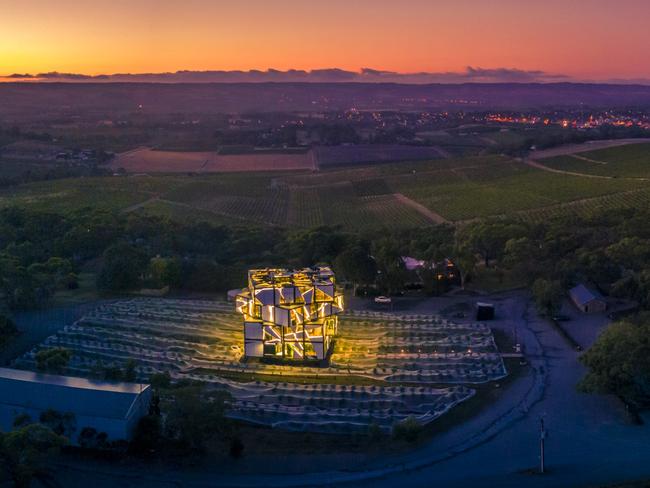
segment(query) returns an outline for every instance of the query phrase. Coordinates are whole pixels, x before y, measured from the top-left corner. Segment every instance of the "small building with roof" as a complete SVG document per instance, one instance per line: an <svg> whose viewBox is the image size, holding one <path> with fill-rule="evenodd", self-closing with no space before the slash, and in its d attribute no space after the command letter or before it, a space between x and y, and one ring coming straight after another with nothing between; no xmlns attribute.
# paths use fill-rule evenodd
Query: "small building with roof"
<svg viewBox="0 0 650 488"><path fill-rule="evenodd" d="M152 388L147 384L105 382L73 377L37 373L30 371L5 368L0 368L0 430L7 431L12 429L15 418L20 415L27 415L33 421L37 421L44 412L53 411L63 414L71 414L74 418L74 431L70 437L70 442L76 444L79 435L84 428L93 428L99 433L105 433L108 441L130 440L138 421L148 414L152 396Z"/></svg>
<svg viewBox="0 0 650 488"><path fill-rule="evenodd" d="M600 293L590 288L583 284L580 284L569 291L569 296L577 308L584 313L591 313L604 312L607 308L607 303Z"/></svg>

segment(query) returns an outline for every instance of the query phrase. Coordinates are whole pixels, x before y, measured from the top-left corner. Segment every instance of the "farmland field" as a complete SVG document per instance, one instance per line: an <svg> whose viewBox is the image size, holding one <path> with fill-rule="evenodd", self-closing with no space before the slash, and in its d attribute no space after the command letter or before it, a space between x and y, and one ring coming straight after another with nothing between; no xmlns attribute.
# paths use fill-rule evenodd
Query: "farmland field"
<svg viewBox="0 0 650 488"><path fill-rule="evenodd" d="M434 147L398 145L382 145L374 144L372 145L353 145L331 146L320 146L315 149L315 154L320 167L325 167L329 166L362 164L408 160L429 160L443 157L445 153Z"/></svg>
<svg viewBox="0 0 650 488"><path fill-rule="evenodd" d="M648 202L650 182L639 178L594 178L550 172L504 156L478 157L405 162L348 167L318 171L232 172L203 174L133 175L46 181L16 186L0 190L0 207L14 205L64 213L90 207L119 212L135 212L165 216L179 221L202 220L217 223L252 223L260 225L307 227L331 225L357 231L385 228L402 228L431 225L438 221L456 222L485 217L509 215L536 220L544 216L591 213L610 207L627 207ZM592 157L619 162L628 174L643 175L647 145L638 144L593 152ZM579 165L612 166L619 163L599 164L577 160Z"/></svg>
<svg viewBox="0 0 650 488"><path fill-rule="evenodd" d="M110 167L116 170L122 168L131 173L184 173L191 172L195 173L261 171L302 170L313 170L315 164L311 152L307 151L299 153L275 153L265 152L258 154L253 153L241 154L221 154L217 152L188 152L160 151L147 148L142 148L120 154L110 163Z"/></svg>
<svg viewBox="0 0 650 488"><path fill-rule="evenodd" d="M650 144L634 144L572 154L554 157L540 160L541 163L551 168L581 173L615 177L650 178Z"/></svg>

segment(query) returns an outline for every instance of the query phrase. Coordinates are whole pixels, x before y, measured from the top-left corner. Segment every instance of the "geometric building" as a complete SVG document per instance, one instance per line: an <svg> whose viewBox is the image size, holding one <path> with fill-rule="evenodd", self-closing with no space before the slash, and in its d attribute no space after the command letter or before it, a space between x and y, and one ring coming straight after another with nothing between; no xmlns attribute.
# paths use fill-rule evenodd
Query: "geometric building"
<svg viewBox="0 0 650 488"><path fill-rule="evenodd" d="M74 377L37 373L23 370L0 368L0 430L7 431L12 430L14 419L20 415L27 415L33 422L38 422L43 414L51 411L71 415L73 422L68 436L72 444L76 444L80 433L87 427L105 435L108 441L123 440L130 440L140 419L148 414L152 398L152 390L149 384L120 383L97 381Z"/></svg>
<svg viewBox="0 0 650 488"><path fill-rule="evenodd" d="M338 314L343 311L343 293L336 285L334 274L329 267L316 267L297 270L267 268L248 271L248 288L243 290L236 298L236 310L244 315L244 355L248 357L264 357L291 360L321 360L326 358L332 344L332 337L336 334L338 327Z"/></svg>

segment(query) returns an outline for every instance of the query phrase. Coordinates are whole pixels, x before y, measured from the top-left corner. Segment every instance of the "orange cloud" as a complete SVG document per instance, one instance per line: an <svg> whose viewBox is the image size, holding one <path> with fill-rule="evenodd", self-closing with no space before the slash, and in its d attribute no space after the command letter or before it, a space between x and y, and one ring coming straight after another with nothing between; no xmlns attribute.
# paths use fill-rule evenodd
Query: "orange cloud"
<svg viewBox="0 0 650 488"><path fill-rule="evenodd" d="M525 71L538 69L583 78L650 77L650 65L645 62L650 33L646 26L650 13L650 2L643 0L571 0L522 1L518 0L411 0L405 3L388 0L330 0L321 2L297 0L245 0L237 2L221 0L121 0L88 2L84 0L4 0L0 17L0 73L57 71L86 73L155 72L186 70L302 69L336 66L355 71L366 65L399 72L460 72L467 66L514 66Z"/></svg>

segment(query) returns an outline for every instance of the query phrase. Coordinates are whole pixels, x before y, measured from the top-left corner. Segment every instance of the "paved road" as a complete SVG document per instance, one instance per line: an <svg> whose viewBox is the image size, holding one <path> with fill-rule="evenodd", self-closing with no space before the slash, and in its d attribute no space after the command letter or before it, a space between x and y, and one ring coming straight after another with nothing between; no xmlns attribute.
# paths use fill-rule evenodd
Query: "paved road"
<svg viewBox="0 0 650 488"><path fill-rule="evenodd" d="M481 486L517 487L521 486L566 487L591 486L650 477L650 431L649 427L628 425L620 402L611 397L581 394L575 390L575 385L585 371L577 360L578 356L545 322L533 318L528 325L544 350L540 357L535 351L530 359L535 362L535 356L547 365L546 386L542 400L534 405L525 416L511 425L488 442L451 459L404 476L410 486L430 486L434 484L447 487ZM543 416L548 430L546 445L547 475L529 474L539 463L539 419ZM598 319L594 321L582 321L582 325L593 328L590 332L581 331L583 340L592 341L606 322ZM373 487L394 486L398 477L388 477L366 484Z"/></svg>

